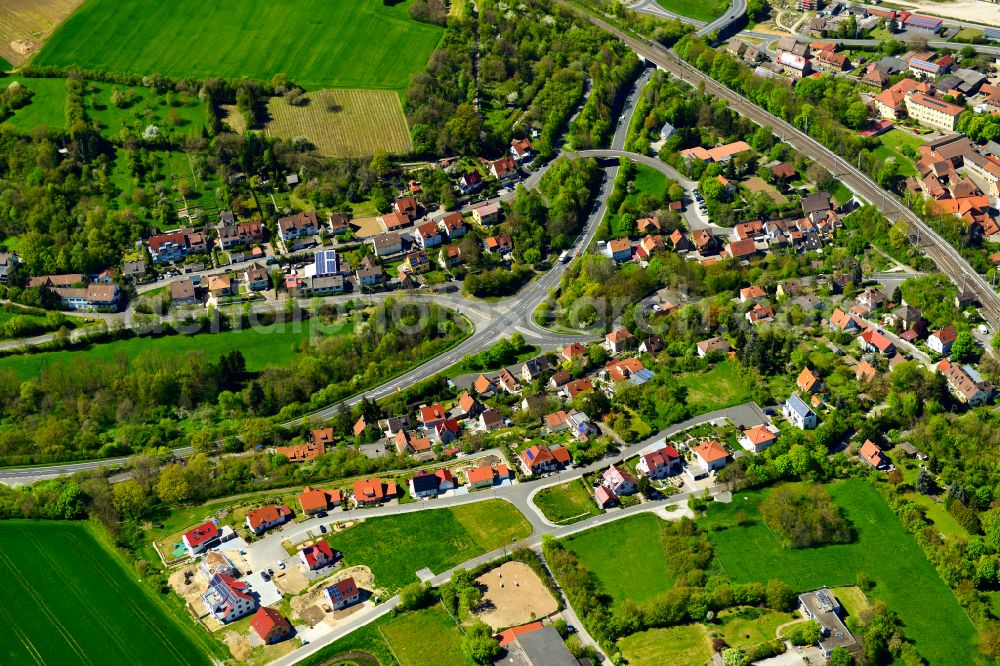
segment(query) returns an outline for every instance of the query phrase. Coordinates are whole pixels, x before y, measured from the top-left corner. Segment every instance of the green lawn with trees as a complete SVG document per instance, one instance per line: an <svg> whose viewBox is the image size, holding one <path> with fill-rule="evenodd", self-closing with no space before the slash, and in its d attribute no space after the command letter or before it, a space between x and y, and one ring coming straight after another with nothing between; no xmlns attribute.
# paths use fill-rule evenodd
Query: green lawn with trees
<svg viewBox="0 0 1000 666"><path fill-rule="evenodd" d="M727 3L717 0L710 0L707 2L700 2L697 0L657 0L657 4L669 11L681 16L703 21L708 22L712 21L723 13L727 7Z"/></svg>
<svg viewBox="0 0 1000 666"><path fill-rule="evenodd" d="M829 493L857 534L853 543L798 549L784 547L778 537L761 521L749 517L756 514L759 504L772 490L736 493L730 505L711 503L706 521L719 568L736 583L763 582L778 576L798 592L825 586L852 585L861 573L874 583L873 595L898 614L904 625L902 632L914 642L919 653L934 664L968 664L974 662L975 629L951 592L879 494L864 480L853 480L829 485Z"/></svg>
<svg viewBox="0 0 1000 666"><path fill-rule="evenodd" d="M170 611L151 591L135 582L136 573L125 566L116 555L106 550L87 524L63 522L0 521L0 561L5 571L5 583L0 586L0 618L5 626L7 638L0 650L0 661L7 663L139 663L173 665L209 664L211 656L222 657L220 648L212 643L205 632L188 618L172 617Z"/></svg>
<svg viewBox="0 0 1000 666"><path fill-rule="evenodd" d="M377 586L391 593L416 580L415 571L426 567L438 573L486 552L506 546L529 535L531 531L530 525L514 506L503 500L486 500L456 507L407 513L391 516L369 518L360 524L332 535L328 539L332 546L343 553L345 561L350 565L364 565L371 568Z"/></svg>
<svg viewBox="0 0 1000 666"><path fill-rule="evenodd" d="M419 22L410 17L410 7L429 5L418 0L389 4L359 0L345 0L332 4L324 0L278 1L252 0L212 3L189 0L151 4L142 0L88 0L55 31L31 63L36 66L79 67L89 70L199 78L217 77L237 79L244 77L267 80L281 73L305 88L348 87L403 90L411 74L421 70L443 34L440 26Z"/></svg>

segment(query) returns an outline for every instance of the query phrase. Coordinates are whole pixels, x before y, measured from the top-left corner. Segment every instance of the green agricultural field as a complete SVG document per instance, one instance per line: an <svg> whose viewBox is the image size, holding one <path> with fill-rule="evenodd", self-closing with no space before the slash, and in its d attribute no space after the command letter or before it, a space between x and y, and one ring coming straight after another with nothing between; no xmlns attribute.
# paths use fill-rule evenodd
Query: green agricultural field
<svg viewBox="0 0 1000 666"><path fill-rule="evenodd" d="M703 666L711 657L711 639L701 624L691 624L672 627L651 629L630 635L620 640L617 645L630 666L661 666L665 664L672 666Z"/></svg>
<svg viewBox="0 0 1000 666"><path fill-rule="evenodd" d="M687 401L692 414L700 414L746 402L750 397L741 380L737 377L735 368L731 362L727 360L719 363L714 367L706 372L688 374L678 377L679 383L687 389Z"/></svg>
<svg viewBox="0 0 1000 666"><path fill-rule="evenodd" d="M606 590L616 601L628 598L638 603L652 598L671 587L675 578L667 565L669 555L660 539L659 530L664 521L651 513L642 513L593 528L565 538L566 547L576 553L581 563L596 575Z"/></svg>
<svg viewBox="0 0 1000 666"><path fill-rule="evenodd" d="M461 646L462 635L457 625L445 609L439 604L432 607L408 613L382 626L381 632L401 666L425 666L429 664L439 664L460 665L472 663L464 656Z"/></svg>
<svg viewBox="0 0 1000 666"><path fill-rule="evenodd" d="M560 524L571 524L602 513L596 504L583 480L579 478L569 482L543 489L534 496L533 501L542 512L548 520Z"/></svg>
<svg viewBox="0 0 1000 666"><path fill-rule="evenodd" d="M325 325L312 320L296 324L278 324L216 334L206 333L192 336L180 335L136 338L95 345L87 349L75 351L60 351L8 356L0 359L0 368L11 368L22 380L39 375L43 367L52 364L86 362L108 362L122 354L131 360L146 352L165 354L204 351L209 358L237 349L243 353L249 370L256 371L268 365L283 365L289 363L295 354L297 345L308 339L314 330L319 335L343 335L353 330L350 324Z"/></svg>
<svg viewBox="0 0 1000 666"><path fill-rule="evenodd" d="M349 565L365 565L371 568L377 586L391 593L416 580L415 572L426 567L437 574L474 557L527 537L531 531L530 525L514 506L503 500L486 500L460 506L370 518L358 525L328 537L331 545L342 552Z"/></svg>
<svg viewBox="0 0 1000 666"><path fill-rule="evenodd" d="M0 586L0 617L6 638L0 646L0 663L163 664L209 664L209 652L219 649L209 645L207 635L190 623L182 624L172 618L165 606L148 591L135 582L135 574L99 544L87 525L82 523L13 521L0 523L0 564L5 572L4 584Z"/></svg>
<svg viewBox="0 0 1000 666"><path fill-rule="evenodd" d="M309 89L337 87L404 90L412 73L422 70L444 31L440 27L416 22L407 16L408 1L390 6L374 0L220 0L213 2L193 0L153 3L143 0L88 0L58 29L31 62L36 65L67 66L76 65L86 69L197 78L252 78L268 80L280 72Z"/></svg>
<svg viewBox="0 0 1000 666"><path fill-rule="evenodd" d="M974 664L976 631L954 596L879 494L864 480L852 480L828 486L830 493L852 523L858 538L854 543L796 550L783 548L763 522L735 527L733 517L738 510L756 515L756 505L769 491L738 493L730 505L712 504L703 526L730 526L710 533L719 567L736 582L766 581L777 576L799 592L825 586L852 585L858 573L865 572L876 584L873 595L898 613L905 626L904 633L914 641L920 654L934 664Z"/></svg>
<svg viewBox="0 0 1000 666"><path fill-rule="evenodd" d="M7 121L20 130L29 131L38 126L45 126L55 129L65 129L65 108L66 98L65 79L57 78L28 79L14 76L0 80L0 84L7 86L12 81L16 81L34 93L30 103L26 106L19 109Z"/></svg>
<svg viewBox="0 0 1000 666"><path fill-rule="evenodd" d="M669 11L678 15L708 22L712 21L723 13L727 7L727 3L716 0L709 0L706 2L700 2L697 0L657 0L657 4Z"/></svg>

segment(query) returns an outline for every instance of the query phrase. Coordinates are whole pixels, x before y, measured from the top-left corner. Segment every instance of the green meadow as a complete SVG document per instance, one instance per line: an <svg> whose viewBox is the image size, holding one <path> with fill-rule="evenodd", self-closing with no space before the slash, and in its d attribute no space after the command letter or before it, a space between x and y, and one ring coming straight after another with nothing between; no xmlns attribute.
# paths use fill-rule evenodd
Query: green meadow
<svg viewBox="0 0 1000 666"><path fill-rule="evenodd" d="M307 88L341 87L403 90L407 86L410 74L422 70L443 34L443 28L413 21L407 14L408 1L388 6L376 0L239 0L150 2L146 0L85 0L78 10L60 26L32 61L34 65L77 66L87 69L203 79L209 77L270 79L280 72Z"/></svg>

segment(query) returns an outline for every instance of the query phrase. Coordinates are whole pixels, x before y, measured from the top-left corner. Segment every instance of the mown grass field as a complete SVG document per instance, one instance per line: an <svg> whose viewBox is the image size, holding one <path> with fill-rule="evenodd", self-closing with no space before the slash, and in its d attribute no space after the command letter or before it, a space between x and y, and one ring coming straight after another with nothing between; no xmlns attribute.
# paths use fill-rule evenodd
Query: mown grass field
<svg viewBox="0 0 1000 666"><path fill-rule="evenodd" d="M690 407L692 414L700 414L745 402L749 399L749 395L736 375L736 371L731 362L727 360L721 362L705 373L694 373L683 375L678 378L679 383L687 389L687 402Z"/></svg>
<svg viewBox="0 0 1000 666"><path fill-rule="evenodd" d="M464 656L461 647L462 634L453 619L441 605L436 605L428 608L408 613L382 626L381 632L401 666L425 666L431 664L467 665L472 663Z"/></svg>
<svg viewBox="0 0 1000 666"><path fill-rule="evenodd" d="M569 482L543 489L536 494L533 499L534 504L539 508L547 519L558 524L570 524L602 513L596 504L583 480L579 478Z"/></svg>
<svg viewBox="0 0 1000 666"><path fill-rule="evenodd" d="M618 641L619 650L631 666L661 666L665 664L672 666L703 666L711 657L711 639L701 624L691 624L672 627L651 629L633 634Z"/></svg>
<svg viewBox="0 0 1000 666"><path fill-rule="evenodd" d="M824 586L853 585L859 572L865 572L876 584L872 594L898 613L904 624L904 634L914 641L920 654L932 664L974 664L976 630L954 596L879 494L864 480L852 480L827 486L837 505L841 507L857 532L857 539L854 543L805 549L784 549L765 524L759 521L743 526L734 526L734 514L740 510L756 516L756 506L768 491L739 493L730 505L712 504L705 524L728 525L727 529L710 532L719 567L735 582L766 581L779 577L799 592Z"/></svg>
<svg viewBox="0 0 1000 666"><path fill-rule="evenodd" d="M918 136L895 127L878 138L882 144L872 152L879 161L894 161L898 167L898 172L905 176L914 176L917 174L913 158L907 157L901 150L902 146L908 146L917 152L924 141Z"/></svg>
<svg viewBox="0 0 1000 666"><path fill-rule="evenodd" d="M576 553L582 564L592 571L602 583L607 592L616 600L631 599L637 603L652 598L671 587L675 578L667 566L669 555L660 539L660 528L664 521L651 513L642 513L575 534L565 539L566 547Z"/></svg>
<svg viewBox="0 0 1000 666"><path fill-rule="evenodd" d="M282 98L274 98L269 102L268 109L271 119L266 126L267 136L283 139L304 137L311 142L319 153L326 156L343 157L370 156L379 151L394 155L403 155L413 150L408 127L398 94L387 90L335 90L319 91L307 94L308 104L293 107Z"/></svg>
<svg viewBox="0 0 1000 666"><path fill-rule="evenodd" d="M637 164L635 176L631 182L631 191L625 199L638 206L638 199L642 194L646 194L658 200L662 199L668 184L668 179L665 174L644 164ZM645 214L652 211L640 211Z"/></svg>
<svg viewBox="0 0 1000 666"><path fill-rule="evenodd" d="M712 21L723 13L727 7L727 3L716 0L701 1L697 0L657 0L657 4L669 11L678 15L708 22Z"/></svg>
<svg viewBox="0 0 1000 666"><path fill-rule="evenodd" d="M332 547L341 551L348 565L365 565L371 568L377 586L391 592L417 580L415 572L427 566L436 574L484 553L510 544L515 540L527 537L531 531L530 525L514 506L503 500L486 500L450 508L429 510L366 519L363 523L328 537Z"/></svg>
<svg viewBox="0 0 1000 666"><path fill-rule="evenodd" d="M207 636L199 636L197 627L180 625L151 594L135 583L135 575L99 544L84 523L11 521L0 523L0 561L5 573L0 590L0 618L6 639L0 643L0 663L11 664L45 663L54 664L209 664Z"/></svg>
<svg viewBox="0 0 1000 666"><path fill-rule="evenodd" d="M6 121L22 131L29 131L38 126L45 126L55 129L65 129L65 108L66 98L65 79L55 78L33 79L14 76L0 79L0 84L6 86L15 80L34 93L30 103L15 112L13 116Z"/></svg>
<svg viewBox="0 0 1000 666"><path fill-rule="evenodd" d="M94 70L119 71L203 79L209 77L270 79L279 72L308 89L331 87L389 89L400 90L406 87L410 73L422 70L444 31L439 27L412 21L407 14L408 1L388 7L377 0L222 0L211 2L193 0L153 3L143 0L88 0L58 29L32 61L36 65L77 66Z"/></svg>
<svg viewBox="0 0 1000 666"><path fill-rule="evenodd" d="M308 339L314 329L318 335L339 335L349 333L353 328L348 324L325 325L308 320L298 324L277 324L215 334L205 333L191 336L181 335L136 338L95 345L85 350L44 352L0 358L0 368L11 368L22 380L39 375L43 367L50 364L111 361L122 353L131 360L144 353L177 354L203 350L211 360L223 353L238 349L243 353L250 371L260 370L267 365L284 365L291 361L297 345Z"/></svg>

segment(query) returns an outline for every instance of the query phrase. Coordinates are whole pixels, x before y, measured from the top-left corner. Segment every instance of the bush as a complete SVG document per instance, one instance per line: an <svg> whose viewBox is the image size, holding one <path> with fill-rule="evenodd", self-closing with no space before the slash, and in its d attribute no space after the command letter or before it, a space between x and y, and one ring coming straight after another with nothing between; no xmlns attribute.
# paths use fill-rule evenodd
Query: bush
<svg viewBox="0 0 1000 666"><path fill-rule="evenodd" d="M430 586L419 582L414 582L402 588L399 594L400 600L397 608L404 611L420 609L429 605L435 600L435 592Z"/></svg>
<svg viewBox="0 0 1000 666"><path fill-rule="evenodd" d="M792 548L801 548L834 543L848 543L853 540L852 530L826 490L820 485L787 484L777 487L760 505L760 512L767 525Z"/></svg>
<svg viewBox="0 0 1000 666"><path fill-rule="evenodd" d="M814 645L820 640L822 634L822 630L819 624L814 621L809 621L794 626L788 631L787 636L793 645L799 646Z"/></svg>

